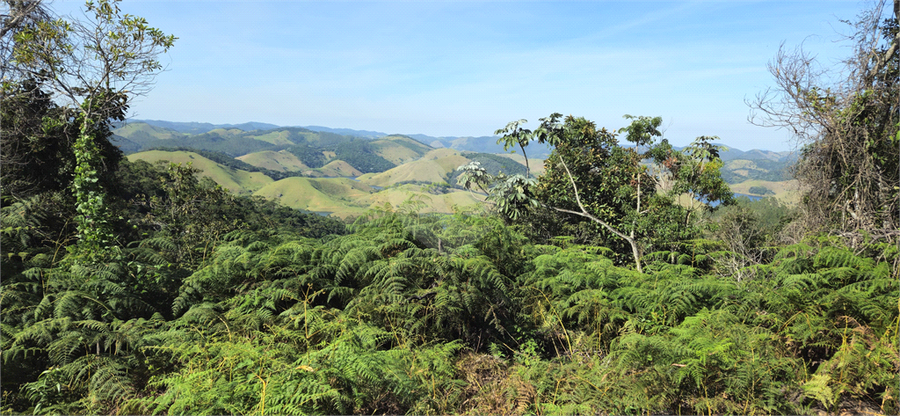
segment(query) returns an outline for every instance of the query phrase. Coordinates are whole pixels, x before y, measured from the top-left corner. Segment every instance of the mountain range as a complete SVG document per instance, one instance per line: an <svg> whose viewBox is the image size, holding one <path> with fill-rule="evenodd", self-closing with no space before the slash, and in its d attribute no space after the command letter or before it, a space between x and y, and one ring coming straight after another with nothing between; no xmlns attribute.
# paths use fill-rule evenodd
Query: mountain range
<svg viewBox="0 0 900 416"><path fill-rule="evenodd" d="M299 128L315 132L321 132L367 139L374 139L394 135L382 132L366 130L358 130L346 128L333 128L313 125L309 126L296 126L290 127L258 122L248 122L240 124L218 124L195 122L176 122L156 120L133 120L128 123L143 123L151 126L163 128L177 132L194 135L208 132L218 129L230 130L235 129L247 132L258 130L273 130L287 128ZM444 136L438 137L421 134L402 134L435 148L445 147L463 151L470 151L486 153L505 153L503 146L496 143L498 136ZM796 152L786 151L777 152L768 150L754 149L746 151L726 146L720 155L723 161L742 159L747 160L767 160L792 163L797 159ZM541 159L546 158L551 151L550 147L539 143L532 143L528 148L529 156Z"/></svg>
<svg viewBox="0 0 900 416"><path fill-rule="evenodd" d="M456 186L457 167L472 162L479 162L491 175L525 173L523 155L505 152L495 137L435 137L423 135L401 135L359 130L318 127L282 127L252 122L240 124L187 123L147 120L118 125L111 140L123 150L131 161L190 163L204 176L235 193L260 196L280 201L283 205L307 211L332 213L342 217L362 215L369 210L389 204L393 207L416 203L423 212L450 212L463 207L473 208L485 197ZM782 197L791 193L789 169L793 156L786 152L729 149L722 152L724 164L720 172L735 192ZM540 174L550 149L535 143L527 149L532 173Z"/></svg>

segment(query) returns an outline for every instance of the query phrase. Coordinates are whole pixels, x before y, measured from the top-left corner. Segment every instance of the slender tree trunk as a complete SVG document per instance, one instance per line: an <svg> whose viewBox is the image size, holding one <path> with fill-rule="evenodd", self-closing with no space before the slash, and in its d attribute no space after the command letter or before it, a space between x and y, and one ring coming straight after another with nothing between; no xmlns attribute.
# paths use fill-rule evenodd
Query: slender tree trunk
<svg viewBox="0 0 900 416"><path fill-rule="evenodd" d="M574 211L551 206L548 207L557 211L581 216L589 219L599 224L629 243L631 247L637 271L642 274L641 257L640 249L634 237L634 229L631 230L630 236L623 233L617 230L607 223L587 212L580 199L578 190L571 173L565 163L564 159L560 157L561 163L566 171L574 190L577 204L582 212Z"/></svg>

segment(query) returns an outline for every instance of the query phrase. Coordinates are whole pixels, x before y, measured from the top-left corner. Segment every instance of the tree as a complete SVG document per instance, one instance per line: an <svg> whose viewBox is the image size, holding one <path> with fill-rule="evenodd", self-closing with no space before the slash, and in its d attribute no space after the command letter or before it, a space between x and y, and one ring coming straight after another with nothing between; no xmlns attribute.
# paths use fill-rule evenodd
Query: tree
<svg viewBox="0 0 900 416"><path fill-rule="evenodd" d="M795 173L803 186L804 229L811 231L830 229L846 234L858 235L857 231L896 238L900 220L900 130L900 32L897 27L900 16L900 0L893 0L893 18L885 18L885 4L882 0L860 15L857 22L844 21L854 32L846 38L854 47L854 52L837 71L821 67L815 57L801 48L791 51L782 46L768 67L777 85L757 96L750 104L754 111L750 120L759 125L789 129L803 147Z"/></svg>
<svg viewBox="0 0 900 416"><path fill-rule="evenodd" d="M523 148L533 140L551 145L555 148L545 163L545 173L537 180L518 175L499 178L488 175L479 166L472 164L461 167L466 173L460 176L460 183L467 187L476 185L489 192L501 214L513 221L538 206L560 213L577 216L601 227L600 234L606 244L614 246L616 240L626 242L637 270L642 271L641 257L647 248L663 246L672 240L685 240L697 235L690 217L691 211L675 203L674 196L686 192L691 198L702 197L708 202L719 201L730 203L732 195L717 173L721 164L716 147L709 143L709 138L701 138L684 152L676 151L665 141L654 145L655 138L660 136L661 118L625 116L633 122L621 130L636 147L620 146L614 133L598 128L589 120L555 113L541 120L541 126L533 132L518 127L526 120L511 122L497 133L507 133L497 141ZM670 192L658 194L657 190L665 178L672 184ZM653 171L641 162L647 159L655 161L659 169ZM569 221L572 217L562 217L563 221Z"/></svg>
<svg viewBox="0 0 900 416"><path fill-rule="evenodd" d="M41 124L44 131L73 124L76 137L71 146L75 162L71 187L76 201L76 220L80 244L89 252L97 252L113 242L104 200L106 192L99 180L101 171L113 170L117 159L104 157L104 149L109 149L110 121L124 120L130 97L146 93L152 86L152 78L163 69L157 58L174 44L175 37L147 25L146 19L122 13L118 4L120 0L87 1L85 21L70 21L56 17L38 1L8 1L9 11L4 17L2 69L4 76L4 100L14 98L8 95L18 86L29 86L42 92L26 91L22 93L40 97L45 93L65 109L59 118L42 117Z"/></svg>

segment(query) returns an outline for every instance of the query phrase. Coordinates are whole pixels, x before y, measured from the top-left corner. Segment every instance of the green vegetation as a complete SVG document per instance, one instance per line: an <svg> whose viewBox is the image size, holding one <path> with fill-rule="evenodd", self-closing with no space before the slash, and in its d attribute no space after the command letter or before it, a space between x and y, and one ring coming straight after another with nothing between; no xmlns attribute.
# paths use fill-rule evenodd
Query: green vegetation
<svg viewBox="0 0 900 416"><path fill-rule="evenodd" d="M748 192L751 194L758 195L774 195L774 192L763 186L754 186L750 187Z"/></svg>
<svg viewBox="0 0 900 416"><path fill-rule="evenodd" d="M790 169L792 162L784 161L777 161L762 159L738 159L726 161L722 169L722 178L730 184L739 183L748 180L785 181L793 179Z"/></svg>
<svg viewBox="0 0 900 416"><path fill-rule="evenodd" d="M681 151L658 141L660 117L627 117L630 125L612 132L584 118L551 114L532 132L510 122L499 141L524 153L532 140L551 149L540 177L531 164L506 171L508 160L445 149L423 151L415 161L361 179L289 177L275 182L260 172L237 170L190 151L152 151L125 157L109 142L117 112L104 113L91 106L116 91L94 90L96 101L65 106L50 100L55 80L10 70L0 101L4 162L16 162L0 171L0 303L0 414L815 414L824 413L897 414L900 410L900 309L900 235L885 226L900 223L897 212L868 211L856 201L894 201L896 191L853 186L872 195L807 193L795 209L774 199L734 199L721 174L724 163L707 135ZM288 140L338 169L379 170L387 155L360 166L347 162L388 148L346 138L331 152L300 131L251 133L274 142ZM15 48L50 57L73 50L35 41L35 31L66 27L39 4L11 1L11 12L31 16L2 35ZM395 184L379 193L364 181L409 165L434 169L442 179L426 184ZM145 39L168 39L130 15L120 16L115 2L95 2L102 24L150 31ZM822 229L823 221L847 212L869 216L855 228ZM236 195L215 183L232 179L239 187L252 177L261 180L254 196ZM868 125L873 150L895 140L896 130ZM295 210L347 209L351 222ZM459 162L458 182L483 193L460 190L443 181ZM816 142L803 157L819 158L824 145ZM245 137L235 129L215 136ZM148 163L144 158L194 163ZM805 187L821 185L801 175ZM873 127L884 128L889 135L874 135ZM618 135L639 147L620 145ZM700 201L721 201L718 209Z"/></svg>
<svg viewBox="0 0 900 416"><path fill-rule="evenodd" d="M369 173L382 172L396 166L386 159L376 154L373 146L367 141L361 139L357 139L339 144L334 151L335 153L335 158L346 162L363 173Z"/></svg>
<svg viewBox="0 0 900 416"><path fill-rule="evenodd" d="M273 179L260 172L250 172L223 166L196 153L188 151L172 151L152 150L134 154L128 156L128 160L133 161L141 160L153 164L160 162L171 162L186 165L190 164L202 176L210 179L215 183L234 193L241 194L251 193L268 184L273 183Z"/></svg>

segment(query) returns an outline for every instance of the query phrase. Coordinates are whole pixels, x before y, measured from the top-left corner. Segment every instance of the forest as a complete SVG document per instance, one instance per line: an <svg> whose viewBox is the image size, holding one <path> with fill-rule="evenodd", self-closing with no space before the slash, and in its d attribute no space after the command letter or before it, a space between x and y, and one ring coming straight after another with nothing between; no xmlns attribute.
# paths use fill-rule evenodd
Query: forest
<svg viewBox="0 0 900 416"><path fill-rule="evenodd" d="M471 160L452 177L461 186L486 196L485 203L450 214L422 214L422 201L373 207L355 218L343 220L300 212L262 197L232 194L188 165L127 160L111 138L114 126L125 119L132 97L148 92L161 68L158 59L177 39L122 11L118 0L87 2L83 21L65 21L40 1L8 1L2 29L2 171L0 177L0 327L2 414L817 414L822 413L893 414L900 412L900 186L900 0L887 20L877 8L861 16L842 80L807 71L805 52L781 48L770 65L776 87L753 103L760 124L790 126L804 145L792 172L803 188L797 205L735 197L721 173L723 150L707 135L678 150L661 137L661 117L625 116L626 127L608 130L583 117L549 114L531 131L521 119L496 130L501 146L522 153L525 169L497 171ZM527 159L529 145L550 146L542 173ZM340 150L352 156L370 151L369 142L345 141ZM392 162L369 157L366 169L375 171ZM297 146L290 150L314 164L316 154ZM504 160L484 154L484 165Z"/></svg>

